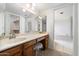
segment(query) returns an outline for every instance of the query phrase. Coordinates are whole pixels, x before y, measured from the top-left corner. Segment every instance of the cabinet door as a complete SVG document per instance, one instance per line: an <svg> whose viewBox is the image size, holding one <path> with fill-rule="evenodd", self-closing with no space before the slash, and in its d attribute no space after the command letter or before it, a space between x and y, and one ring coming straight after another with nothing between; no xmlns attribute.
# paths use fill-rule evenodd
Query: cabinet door
<svg viewBox="0 0 79 59"><path fill-rule="evenodd" d="M0 55L5 56L21 56L22 54L22 46L18 46L11 48L0 53Z"/></svg>
<svg viewBox="0 0 79 59"><path fill-rule="evenodd" d="M35 43L36 45L36 40L32 40L32 41L27 42L24 44L23 55L26 56L31 56L35 55L35 53L34 48L33 50Z"/></svg>
<svg viewBox="0 0 79 59"><path fill-rule="evenodd" d="M34 54L33 45L30 46L24 49L24 56L33 56Z"/></svg>
<svg viewBox="0 0 79 59"><path fill-rule="evenodd" d="M43 45L44 49L47 49L48 47L48 40L49 38L47 34L45 37L45 39L44 39L41 41L40 41Z"/></svg>

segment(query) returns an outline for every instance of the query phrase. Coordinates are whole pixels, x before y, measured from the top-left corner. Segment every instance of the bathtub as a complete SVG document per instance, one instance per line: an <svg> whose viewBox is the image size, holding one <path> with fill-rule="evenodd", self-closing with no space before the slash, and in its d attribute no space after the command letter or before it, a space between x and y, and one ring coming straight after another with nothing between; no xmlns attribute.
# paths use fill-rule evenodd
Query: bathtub
<svg viewBox="0 0 79 59"><path fill-rule="evenodd" d="M61 45L65 46L64 47L72 49L73 47L73 38L72 40L70 36L69 36L57 35L59 36L55 36L55 40L53 40Z"/></svg>

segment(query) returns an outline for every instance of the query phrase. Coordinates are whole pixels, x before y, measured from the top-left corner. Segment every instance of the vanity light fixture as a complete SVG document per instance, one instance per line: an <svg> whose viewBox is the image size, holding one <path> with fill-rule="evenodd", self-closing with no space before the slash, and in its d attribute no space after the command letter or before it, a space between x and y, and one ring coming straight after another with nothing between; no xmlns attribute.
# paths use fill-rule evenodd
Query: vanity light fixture
<svg viewBox="0 0 79 59"><path fill-rule="evenodd" d="M31 8L31 4L29 3L27 3L26 6L26 8Z"/></svg>
<svg viewBox="0 0 79 59"><path fill-rule="evenodd" d="M34 10L35 10L35 8L36 4L34 3L32 3L32 5L31 9Z"/></svg>
<svg viewBox="0 0 79 59"><path fill-rule="evenodd" d="M29 11L30 12L35 15L37 14L34 12L35 8L34 9L35 4L32 5L32 3L28 3L26 4L24 5L26 6L21 6L23 12Z"/></svg>
<svg viewBox="0 0 79 59"><path fill-rule="evenodd" d="M33 8L32 6L32 10L35 10L34 6Z"/></svg>
<svg viewBox="0 0 79 59"><path fill-rule="evenodd" d="M22 10L23 10L23 12L29 11L30 12L35 15L37 14L32 10L24 7Z"/></svg>

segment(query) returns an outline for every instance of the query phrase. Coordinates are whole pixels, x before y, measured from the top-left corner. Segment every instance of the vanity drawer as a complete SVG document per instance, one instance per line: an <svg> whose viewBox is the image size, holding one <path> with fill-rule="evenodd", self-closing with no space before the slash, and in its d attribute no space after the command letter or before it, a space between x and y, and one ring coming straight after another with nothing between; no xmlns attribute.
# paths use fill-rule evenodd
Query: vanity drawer
<svg viewBox="0 0 79 59"><path fill-rule="evenodd" d="M30 46L35 44L36 42L36 40L30 40L32 41L27 42L24 44L24 48L26 48Z"/></svg>
<svg viewBox="0 0 79 59"><path fill-rule="evenodd" d="M31 56L35 55L35 53L34 48L33 50L35 43L36 45L36 40L32 40L28 42L27 41L24 45L23 54L25 56Z"/></svg>
<svg viewBox="0 0 79 59"><path fill-rule="evenodd" d="M44 40L46 37L41 37L37 39L37 42Z"/></svg>

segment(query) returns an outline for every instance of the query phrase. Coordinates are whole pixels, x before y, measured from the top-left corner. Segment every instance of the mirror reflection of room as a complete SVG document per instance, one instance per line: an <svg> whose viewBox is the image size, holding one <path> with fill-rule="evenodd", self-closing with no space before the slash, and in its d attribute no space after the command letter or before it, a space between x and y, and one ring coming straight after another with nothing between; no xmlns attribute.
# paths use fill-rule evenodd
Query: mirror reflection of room
<svg viewBox="0 0 79 59"><path fill-rule="evenodd" d="M20 20L19 16L11 15L10 14L11 22L10 28L11 26L10 30L11 29L10 31L13 33L19 33L20 29Z"/></svg>

